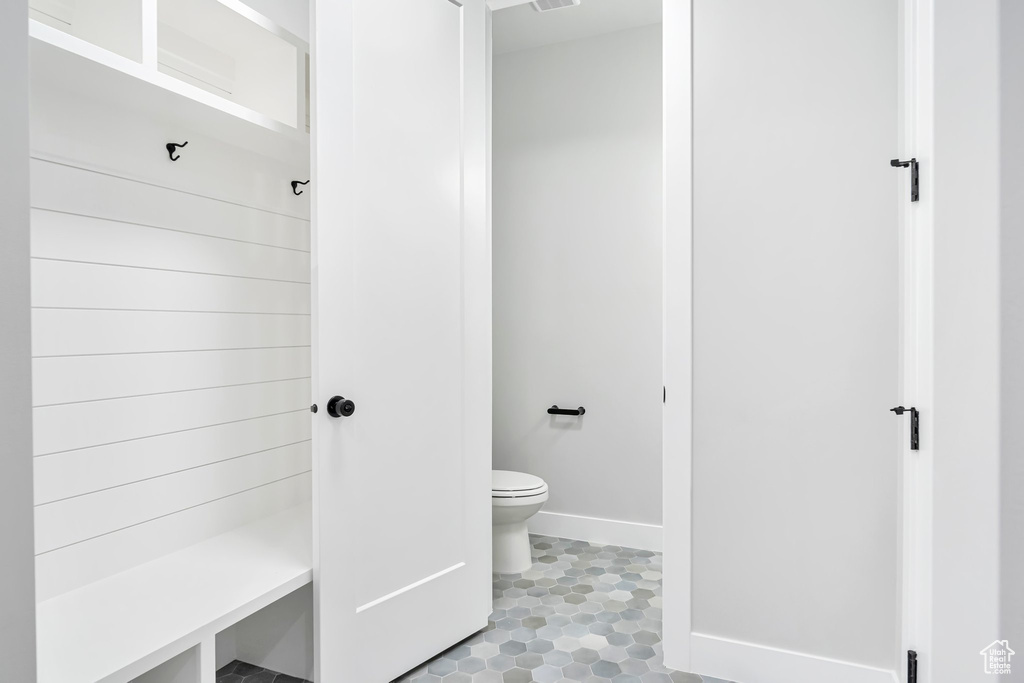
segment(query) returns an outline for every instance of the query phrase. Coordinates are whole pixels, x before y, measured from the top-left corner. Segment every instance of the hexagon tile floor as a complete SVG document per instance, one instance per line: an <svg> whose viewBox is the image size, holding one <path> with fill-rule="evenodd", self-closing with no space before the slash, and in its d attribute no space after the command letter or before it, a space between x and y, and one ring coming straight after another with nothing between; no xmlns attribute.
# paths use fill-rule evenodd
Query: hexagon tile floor
<svg viewBox="0 0 1024 683"><path fill-rule="evenodd" d="M661 619L661 556L657 553L614 546L594 546L587 542L532 535L534 565L523 574L495 575L493 612L486 628L435 659L398 679L395 683L557 683L577 681L589 683L725 683L716 679L672 671L662 666Z"/></svg>

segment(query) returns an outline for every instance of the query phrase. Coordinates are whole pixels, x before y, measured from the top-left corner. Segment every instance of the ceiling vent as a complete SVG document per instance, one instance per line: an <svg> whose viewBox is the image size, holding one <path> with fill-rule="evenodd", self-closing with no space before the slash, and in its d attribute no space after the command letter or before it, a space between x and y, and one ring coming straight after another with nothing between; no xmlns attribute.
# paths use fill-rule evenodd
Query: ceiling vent
<svg viewBox="0 0 1024 683"><path fill-rule="evenodd" d="M533 5L534 9L540 12L544 12L554 10L581 5L580 4L581 0L534 0L531 4Z"/></svg>

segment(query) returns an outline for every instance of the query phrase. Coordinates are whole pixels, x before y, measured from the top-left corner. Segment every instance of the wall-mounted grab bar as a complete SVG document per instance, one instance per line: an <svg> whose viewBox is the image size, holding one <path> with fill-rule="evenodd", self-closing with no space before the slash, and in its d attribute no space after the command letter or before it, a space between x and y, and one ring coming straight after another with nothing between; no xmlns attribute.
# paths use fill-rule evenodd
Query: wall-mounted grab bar
<svg viewBox="0 0 1024 683"><path fill-rule="evenodd" d="M561 409L556 405L554 405L546 411L551 415L559 415L580 416L584 415L586 411L584 407L580 407L577 409Z"/></svg>

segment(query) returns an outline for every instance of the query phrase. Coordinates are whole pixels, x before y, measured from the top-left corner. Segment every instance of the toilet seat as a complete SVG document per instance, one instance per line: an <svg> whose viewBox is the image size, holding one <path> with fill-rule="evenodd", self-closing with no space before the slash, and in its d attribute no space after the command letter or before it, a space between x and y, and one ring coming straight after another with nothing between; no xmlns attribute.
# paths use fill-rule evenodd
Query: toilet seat
<svg viewBox="0 0 1024 683"><path fill-rule="evenodd" d="M502 470L492 470L492 498L522 498L545 495L549 488L542 478L526 473Z"/></svg>

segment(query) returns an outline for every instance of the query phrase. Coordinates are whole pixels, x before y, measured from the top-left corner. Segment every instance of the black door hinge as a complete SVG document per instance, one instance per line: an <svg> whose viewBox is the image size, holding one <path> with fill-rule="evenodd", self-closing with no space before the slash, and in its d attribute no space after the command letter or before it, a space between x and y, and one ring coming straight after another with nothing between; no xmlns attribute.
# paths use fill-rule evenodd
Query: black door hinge
<svg viewBox="0 0 1024 683"><path fill-rule="evenodd" d="M911 420L911 428L910 432L911 450L919 450L920 440L920 413L916 407L905 408L902 406L898 406L889 410L895 414L901 416L906 412L910 412Z"/></svg>
<svg viewBox="0 0 1024 683"><path fill-rule="evenodd" d="M893 167L898 167L903 168L910 167L911 171L911 202L918 202L920 197L919 190L919 164L915 157L907 161L902 161L898 159L892 159L889 164Z"/></svg>
<svg viewBox="0 0 1024 683"><path fill-rule="evenodd" d="M909 650L907 660L907 683L917 683L917 654L914 650Z"/></svg>
<svg viewBox="0 0 1024 683"><path fill-rule="evenodd" d="M666 403L667 399L667 390L665 386L663 386L663 403Z"/></svg>

